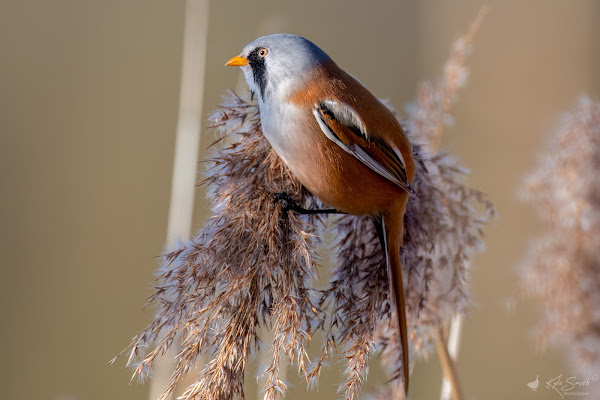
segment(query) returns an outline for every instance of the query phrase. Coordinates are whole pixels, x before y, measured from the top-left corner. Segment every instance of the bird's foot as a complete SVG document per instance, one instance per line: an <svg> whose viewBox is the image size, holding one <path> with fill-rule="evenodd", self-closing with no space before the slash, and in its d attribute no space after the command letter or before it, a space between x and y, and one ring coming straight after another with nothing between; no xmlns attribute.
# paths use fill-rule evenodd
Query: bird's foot
<svg viewBox="0 0 600 400"><path fill-rule="evenodd" d="M285 192L278 192L273 195L273 203L275 204L280 203L283 211L286 212L295 208L301 208L298 202L292 200L290 196Z"/></svg>
<svg viewBox="0 0 600 400"><path fill-rule="evenodd" d="M341 214L345 214L335 209L307 209L302 207L298 202L294 200L285 192L279 192L274 194L273 203L281 203L283 212L292 211L296 213L305 215L312 214L332 214L336 213Z"/></svg>

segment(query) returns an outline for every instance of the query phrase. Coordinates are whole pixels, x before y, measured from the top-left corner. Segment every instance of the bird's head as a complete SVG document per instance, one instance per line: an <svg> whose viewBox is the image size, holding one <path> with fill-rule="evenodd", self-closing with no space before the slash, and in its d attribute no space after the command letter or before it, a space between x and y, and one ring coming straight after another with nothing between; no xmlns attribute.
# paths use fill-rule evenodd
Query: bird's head
<svg viewBox="0 0 600 400"><path fill-rule="evenodd" d="M227 62L226 66L240 66L245 76L246 81L251 91L258 96L259 100L264 102L271 97L283 97L287 95L305 80L314 68L331 62L330 57L322 50L313 43L302 37L290 34L276 34L262 37L246 45L239 56L234 57Z"/></svg>

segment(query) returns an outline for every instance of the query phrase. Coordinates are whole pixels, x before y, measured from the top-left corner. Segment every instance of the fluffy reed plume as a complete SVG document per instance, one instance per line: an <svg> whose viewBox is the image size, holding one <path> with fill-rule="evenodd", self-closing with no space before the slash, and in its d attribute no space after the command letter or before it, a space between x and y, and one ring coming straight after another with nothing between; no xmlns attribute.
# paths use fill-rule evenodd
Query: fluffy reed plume
<svg viewBox="0 0 600 400"><path fill-rule="evenodd" d="M544 347L551 342L561 342L566 348L574 368L582 373L600 370L600 255L598 251L600 244L600 180L597 175L600 170L600 102L595 102L587 97L582 97L571 111L563 117L560 127L552 138L546 151L540 159L537 167L526 179L522 193L535 207L544 225L544 232L531 247L522 267L522 280L523 290L539 303L544 315L537 328L537 341Z"/></svg>
<svg viewBox="0 0 600 400"><path fill-rule="evenodd" d="M409 116L409 132L431 152L437 152L443 135L444 127L452 122L452 117L449 113L452 105L456 101L459 89L466 85L468 76L468 69L465 65L466 57L470 54L474 37L478 30L483 19L487 12L487 8L483 7L466 34L460 36L453 42L450 54L444 65L442 77L435 83L426 80L420 85L416 104L410 105L407 109Z"/></svg>
<svg viewBox="0 0 600 400"><path fill-rule="evenodd" d="M199 356L210 361L200 373L196 382L182 395L186 399L228 399L243 398L244 371L248 358L258 345L257 327L264 325L273 328L272 361L265 372L268 376L265 398L273 399L285 390L285 384L278 379L279 361L284 355L296 361L300 370L305 371L306 349L315 321L323 320L323 313L311 298L310 284L317 263L314 217L283 213L281 205L273 202L274 193L284 192L302 201L310 202L308 194L288 172L262 135L256 105L250 105L232 94L212 117L213 126L224 135L234 135L235 142L218 152L212 160L206 182L214 215L194 240L165 256L158 287L150 300L158 306L157 318L133 340L129 362L142 358L135 374L146 377L156 358L176 342L182 348L175 360L176 367L164 397L170 394ZM156 346L147 353L146 346Z"/></svg>
<svg viewBox="0 0 600 400"><path fill-rule="evenodd" d="M282 203L273 201L275 194L283 191L306 207L319 207L319 202L300 185L281 162L262 135L257 106L231 93L211 118L211 125L231 143L218 150L210 163L206 181L214 214L195 239L165 256L156 291L149 301L157 306L156 319L132 341L129 363L139 362L135 373L143 378L149 373L155 360L173 345L181 348L175 360L176 368L165 395L169 394L198 358L209 360L195 382L182 396L187 399L243 399L244 372L247 361L259 344L258 327L266 327L274 331L269 363L266 368L265 399L282 398L287 387L278 375L281 361L294 363L311 387L316 385L325 360L341 347L347 362L347 369L341 389L347 399L354 399L367 373L369 355L382 348L390 360L399 361L399 347L391 323L387 276L383 254L371 221L366 217L346 216L334 219L334 249L338 255L330 287L322 291L314 290L318 259L317 250L323 225L317 217L285 211ZM415 146L419 166L414 184L419 196L411 198L405 220L405 244L403 255L411 346L423 353L427 350L431 331L454 315L465 311L469 298L467 284L472 254L482 243L482 227L493 211L483 194L463 184L464 170L446 154L428 152L430 138L413 117L411 139L423 146ZM312 336L318 332L325 338L320 356L310 365L307 350ZM397 364L395 373L402 377L401 365Z"/></svg>

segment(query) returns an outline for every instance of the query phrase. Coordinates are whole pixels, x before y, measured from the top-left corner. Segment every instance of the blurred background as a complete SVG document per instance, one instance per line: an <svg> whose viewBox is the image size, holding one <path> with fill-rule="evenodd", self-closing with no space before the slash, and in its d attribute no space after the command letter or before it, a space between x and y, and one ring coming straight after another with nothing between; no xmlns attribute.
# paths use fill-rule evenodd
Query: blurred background
<svg viewBox="0 0 600 400"><path fill-rule="evenodd" d="M94 399L148 399L149 384L129 383L132 370L108 363L153 316L141 307L152 290L156 260L165 243L181 79L185 2L150 0L3 0L0 4L0 196L2 275L0 279L2 398L65 400ZM540 229L532 208L516 199L522 175L533 168L537 153L561 116L583 92L600 99L600 3L596 1L532 0L488 0L489 12L475 38L473 53L468 60L470 79L454 108L454 125L446 131L443 144L472 171L469 183L490 195L500 215L487 229L487 250L476 258L472 278L473 308L465 324L459 361L459 373L467 399L558 399L558 394L547 391L530 392L525 385L536 378L571 373L559 348L540 353L530 335L537 318L535 308L526 301L506 307L517 290L518 266L531 239ZM453 40L468 29L484 1L316 1L288 2L225 0L210 2L205 73L203 122L228 88L244 88L240 70L222 66L247 43L261 35L279 32L295 33L311 39L374 92L401 110L414 99L419 81L438 78ZM416 365L411 392L415 399L439 398L440 374L436 357ZM314 399L336 399L337 370L325 375L317 392L309 394ZM202 189L197 189L193 225L198 230L207 214ZM306 398L305 385L294 379L288 399ZM203 128L199 147L201 159L213 136ZM256 389L247 390L248 399L255 399ZM375 385L370 380L363 388L366 393Z"/></svg>

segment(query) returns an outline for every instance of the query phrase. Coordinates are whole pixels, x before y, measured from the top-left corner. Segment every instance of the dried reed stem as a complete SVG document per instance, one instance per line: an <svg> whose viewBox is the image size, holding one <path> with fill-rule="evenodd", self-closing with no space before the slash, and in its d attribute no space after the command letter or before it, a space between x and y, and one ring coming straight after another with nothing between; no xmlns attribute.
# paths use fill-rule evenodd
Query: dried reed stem
<svg viewBox="0 0 600 400"><path fill-rule="evenodd" d="M445 127L451 118L449 114L452 104L456 101L459 89L466 84L468 73L465 63L466 57L470 53L474 38L487 12L487 7L483 6L466 34L460 37L453 43L450 55L444 66L442 78L435 85L429 81L420 85L418 106L409 109L411 116L411 126L415 129L427 148L434 153L438 151ZM455 345L450 352L451 356L447 358L447 362L441 364L444 375L440 396L441 400L447 400L449 392L444 387L457 385L456 376L453 372L455 368L453 364L457 353L461 330L456 328L462 324L462 315L458 314L452 317L450 333L453 335L448 342ZM444 357L440 353L440 362ZM441 347L437 346L438 354Z"/></svg>
<svg viewBox="0 0 600 400"><path fill-rule="evenodd" d="M201 116L203 99L204 75L207 35L208 29L208 0L187 0L186 5L181 84L179 104L179 112L176 138L169 213L167 232L167 247L171 248L179 241L188 239L191 233L193 206L194 202L198 149L200 144ZM170 360L176 356L175 349L170 349L168 356L157 363L150 387L149 399L155 399L165 392L168 385L168 378L173 372L173 367Z"/></svg>
<svg viewBox="0 0 600 400"><path fill-rule="evenodd" d="M443 349L448 352L447 362L441 364L444 375L440 397L440 400L448 400L450 393L454 393L455 400L461 400L459 387L460 383L455 372L456 368L455 364L458 353L458 348L462 331L463 316L459 314L453 317L450 323L449 334L447 344ZM475 35L479 29L480 25L488 11L488 6L482 6L475 20L472 24L469 31L464 38L467 48L471 46ZM438 133L433 137L438 138L432 142L432 150L437 151L441 142L443 130L442 120L440 120L438 126ZM450 93L444 102L444 113L449 112L451 101L455 94ZM464 52L461 58L457 57L457 62L461 64L464 63ZM438 354L440 354L440 349L438 348ZM451 70L451 68L446 69Z"/></svg>
<svg viewBox="0 0 600 400"><path fill-rule="evenodd" d="M455 365L457 359L464 316L460 315L455 315L452 319L449 330L447 344L447 349L451 360ZM442 400L449 400L451 395L453 386L450 380L445 377L449 374L445 373L442 384L441 397Z"/></svg>
<svg viewBox="0 0 600 400"><path fill-rule="evenodd" d="M435 343L436 349L444 375L444 379L448 381L451 388L452 398L455 400L461 400L463 399L461 387L457 374L455 363L448 351L448 349L442 329L438 329L435 335Z"/></svg>
<svg viewBox="0 0 600 400"><path fill-rule="evenodd" d="M445 127L449 119L443 117L448 115L452 105L456 100L459 89L466 84L467 75L467 71L464 66L466 57L470 52L473 40L488 10L488 6L482 6L475 19L472 23L468 32L454 42L451 54L448 60L444 66L444 79L435 90L440 94L440 102L441 106L435 122L435 127L429 140L429 145L431 150L436 151L439 149Z"/></svg>

